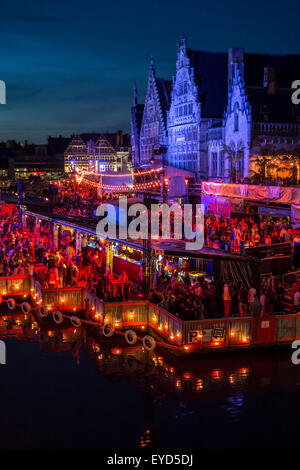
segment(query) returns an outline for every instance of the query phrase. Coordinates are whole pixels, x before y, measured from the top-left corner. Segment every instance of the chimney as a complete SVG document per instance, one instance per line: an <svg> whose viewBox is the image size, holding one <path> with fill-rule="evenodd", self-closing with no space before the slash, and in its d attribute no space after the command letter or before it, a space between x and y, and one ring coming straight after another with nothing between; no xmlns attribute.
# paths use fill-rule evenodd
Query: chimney
<svg viewBox="0 0 300 470"><path fill-rule="evenodd" d="M264 88L266 88L267 93L270 94L274 95L276 92L276 73L274 68L272 67L266 66L268 67L264 67L264 77L263 84Z"/></svg>

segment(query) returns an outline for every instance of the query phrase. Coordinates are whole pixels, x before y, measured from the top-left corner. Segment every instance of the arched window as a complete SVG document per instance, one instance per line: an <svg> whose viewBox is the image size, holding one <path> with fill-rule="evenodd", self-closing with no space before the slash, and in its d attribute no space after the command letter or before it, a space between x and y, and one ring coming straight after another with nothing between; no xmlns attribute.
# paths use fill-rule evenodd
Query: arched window
<svg viewBox="0 0 300 470"><path fill-rule="evenodd" d="M237 172L241 175L243 175L244 169L244 152L245 151L241 150L238 152L237 169L236 167Z"/></svg>
<svg viewBox="0 0 300 470"><path fill-rule="evenodd" d="M239 129L239 104L236 102L234 106L234 130L236 133Z"/></svg>

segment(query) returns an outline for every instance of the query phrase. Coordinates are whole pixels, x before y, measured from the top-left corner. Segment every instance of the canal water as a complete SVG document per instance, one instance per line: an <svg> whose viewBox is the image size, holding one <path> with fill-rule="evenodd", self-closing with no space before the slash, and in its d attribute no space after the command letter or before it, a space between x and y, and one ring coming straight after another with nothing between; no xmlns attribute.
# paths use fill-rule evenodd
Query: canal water
<svg viewBox="0 0 300 470"><path fill-rule="evenodd" d="M191 449L297 449L299 445L298 430L299 415L300 366L291 364L291 351L285 350L222 356L176 359L162 351L147 352L140 344L130 348L122 337L107 339L95 338L94 333L83 329L64 330L58 335L53 331L42 331L34 324L24 329L22 323L18 321L7 330L5 325L0 326L0 339L6 343L6 365L0 365L0 449L103 449L107 450L142 449L184 450Z"/></svg>

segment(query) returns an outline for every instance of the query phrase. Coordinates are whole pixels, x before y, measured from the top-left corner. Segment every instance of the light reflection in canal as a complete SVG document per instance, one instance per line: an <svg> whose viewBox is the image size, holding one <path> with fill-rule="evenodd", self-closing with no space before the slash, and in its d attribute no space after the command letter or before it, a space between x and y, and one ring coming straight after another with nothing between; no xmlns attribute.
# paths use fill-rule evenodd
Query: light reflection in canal
<svg viewBox="0 0 300 470"><path fill-rule="evenodd" d="M97 378L102 380L102 389L109 388L110 392L101 397L113 411L118 393L126 395L129 387L132 395L129 400L139 402L139 415L135 417L133 436L129 433L119 445L134 445L138 447L148 447L164 445L168 448L218 448L216 439L222 433L222 446L226 447L226 442L234 446L253 446L252 438L244 439L240 431L241 425L248 426L253 435L256 425L263 436L265 430L258 428L265 426L271 435L265 438L265 445L276 446L276 440L272 439L272 419L285 419L284 413L280 409L286 396L290 403L284 402L287 416L290 412L289 405L293 407L293 415L296 422L295 405L297 387L300 381L299 368L291 365L289 353L284 351L213 357L206 356L186 358L177 358L162 350L146 351L141 344L129 347L123 337L102 338L97 332L83 328L55 329L52 324L38 324L33 316L16 313L12 316L2 315L0 322L0 336L14 345L16 340L25 349L28 342L34 346L37 354L51 356L57 353L71 355L73 364L79 368L78 373L82 373L82 362L87 369L86 360L92 362ZM106 437L99 444L100 449L118 444L117 436ZM57 360L58 375L63 382L66 371L60 371L63 361L61 354ZM87 375L93 387L98 379ZM72 384L66 385L70 394L75 393ZM228 437L226 429L229 425L232 435ZM124 420L130 414L128 410L124 410ZM281 432L280 425L277 429L277 439ZM95 447L95 441L91 440L91 448ZM89 443L81 443L84 447L89 447ZM101 406L96 402L93 406ZM65 447L71 446L66 442Z"/></svg>

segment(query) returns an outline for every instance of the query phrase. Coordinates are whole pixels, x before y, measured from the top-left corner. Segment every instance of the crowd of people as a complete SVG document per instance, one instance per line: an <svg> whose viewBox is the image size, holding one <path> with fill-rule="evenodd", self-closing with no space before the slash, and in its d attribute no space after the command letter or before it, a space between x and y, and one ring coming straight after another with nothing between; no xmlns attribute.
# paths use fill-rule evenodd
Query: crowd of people
<svg viewBox="0 0 300 470"><path fill-rule="evenodd" d="M111 287L115 279L112 273L106 273L106 267L105 242L95 249L87 245L87 238L83 237L81 241L81 251L76 254L74 238L69 231L62 231L59 236L59 240L53 238L53 229L47 224L41 224L38 228L28 219L25 227L20 221L20 217L14 205L2 204L0 212L0 276L21 276L25 275L32 276L38 281L43 288L50 288L84 286L88 288L100 298L107 300L122 300L128 298L129 290L117 289L114 296ZM123 278L127 276L123 273Z"/></svg>
<svg viewBox="0 0 300 470"><path fill-rule="evenodd" d="M227 317L236 314L242 317L250 315L256 317L282 312L285 309L286 293L281 280L276 281L272 276L268 281L265 280L261 282L259 293L255 287L247 288L244 283L235 283L230 280L228 280L224 283L223 292L224 316Z"/></svg>
<svg viewBox="0 0 300 470"><path fill-rule="evenodd" d="M251 316L258 317L280 313L285 310L290 311L297 311L300 306L300 278L295 281L291 286L284 285L283 281L272 276L263 278L258 290L252 286L248 286L242 282L235 282L229 279L224 282L221 293L223 308L223 313L217 298L216 287L214 283L208 279L202 278L192 284L189 274L186 272L182 279L175 270L171 276L169 276L166 269L162 269L161 275L158 278L155 288L150 291L150 301L158 305L173 314L185 320L196 320L220 317L239 316Z"/></svg>
<svg viewBox="0 0 300 470"><path fill-rule="evenodd" d="M77 184L76 181L62 184L58 186L58 193L54 198L53 213L63 215L73 215L85 217L90 217L94 216L97 207L101 201L109 201L117 199L119 197L119 193L113 194L103 191L100 197L97 193L97 186L91 184L89 185L85 183Z"/></svg>
<svg viewBox="0 0 300 470"><path fill-rule="evenodd" d="M155 289L151 289L149 299L151 302L156 304L173 314L185 320L190 319L194 320L198 319L211 318L215 317L217 312L216 295L216 289L214 284L205 280L197 281L192 284L189 274L187 272L182 280L176 270L170 277L166 269L162 269L160 276L157 277Z"/></svg>
<svg viewBox="0 0 300 470"><path fill-rule="evenodd" d="M68 230L62 231L55 238L53 228L46 223L37 225L28 219L25 227L20 221L20 216L15 205L2 204L0 214L0 276L18 276L27 275L35 277L43 288L86 286L100 298L112 301L120 301L127 300L129 296L129 289L111 289L115 279L112 273L106 273L105 241L95 248L88 246L87 237L83 236L81 243L81 249L77 254L75 248L75 236ZM187 271L182 279L174 269L171 276L166 267L162 267L161 271L156 280L155 287L149 294L150 301L183 319L195 320L219 316L220 311L217 299L216 287L212 281L203 277L193 283ZM296 307L300 306L300 282L296 283L288 289L280 282L276 282L272 277L263 281L258 292L254 287L229 280L224 283L222 297L225 317L236 315L251 315L256 316L281 312L288 302ZM210 215L205 222L207 232L214 232L213 237L221 237L227 229L240 231L247 237L255 237L257 233L266 238L276 235L280 241L290 241L290 232L281 221L275 223L269 219L264 219L259 227L251 218L238 220L234 219L228 221ZM130 284L127 275L123 272L126 286Z"/></svg>
<svg viewBox="0 0 300 470"><path fill-rule="evenodd" d="M76 182L72 183L64 184L64 186L59 188L58 194L55 197L53 211L53 213L63 215L74 215L78 216L89 217L93 216L98 203L97 194L97 188L93 186L81 185L79 188Z"/></svg>
<svg viewBox="0 0 300 470"><path fill-rule="evenodd" d="M244 246L253 247L259 245L270 245L283 242L293 242L293 231L287 224L285 219L274 220L268 217L264 217L260 223L255 222L254 218L250 216L237 218L231 218L219 217L213 214L205 215L204 228L204 237L207 245L213 247L217 242L220 247L226 243L232 252L241 253Z"/></svg>

